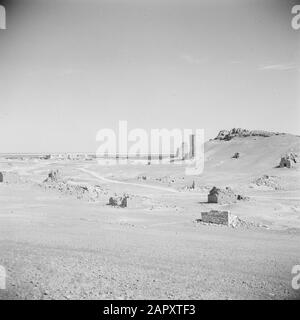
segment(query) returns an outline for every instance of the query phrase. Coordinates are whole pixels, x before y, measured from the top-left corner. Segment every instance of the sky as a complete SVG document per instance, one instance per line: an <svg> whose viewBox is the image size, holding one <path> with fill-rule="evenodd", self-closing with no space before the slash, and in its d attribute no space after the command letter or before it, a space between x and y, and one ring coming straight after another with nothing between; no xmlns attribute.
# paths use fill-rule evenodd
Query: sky
<svg viewBox="0 0 300 320"><path fill-rule="evenodd" d="M215 137L219 130L237 127L284 132L300 135L300 30L294 30L291 26L293 1L282 0L59 0L0 0L6 9L7 30L0 30L0 153L15 152L95 152L99 144L96 140L97 131L104 128L117 129L119 120L127 120L129 129L140 128L147 130L158 128L204 129L206 140Z"/></svg>

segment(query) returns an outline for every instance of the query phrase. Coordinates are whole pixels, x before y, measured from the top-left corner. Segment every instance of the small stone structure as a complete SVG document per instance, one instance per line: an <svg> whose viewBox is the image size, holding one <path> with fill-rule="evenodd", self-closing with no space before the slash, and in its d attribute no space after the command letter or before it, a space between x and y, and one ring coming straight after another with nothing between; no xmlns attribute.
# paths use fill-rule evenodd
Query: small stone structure
<svg viewBox="0 0 300 320"><path fill-rule="evenodd" d="M237 225L238 221L238 217L234 215L231 214L230 211L224 211L212 210L208 212L202 212L201 215L201 221L205 223L210 223L223 225L235 227Z"/></svg>
<svg viewBox="0 0 300 320"><path fill-rule="evenodd" d="M231 188L227 187L225 189L221 189L216 187L213 187L210 191L208 197L208 203L217 203L222 204L234 202L237 200L237 196L234 193Z"/></svg>
<svg viewBox="0 0 300 320"><path fill-rule="evenodd" d="M4 173L0 172L0 183L4 182L3 181L3 174Z"/></svg>
<svg viewBox="0 0 300 320"><path fill-rule="evenodd" d="M127 201L129 197L128 195L122 195L124 196L119 196L111 197L110 196L108 205L115 206L115 207L119 207L123 208L127 207L128 203L128 201Z"/></svg>
<svg viewBox="0 0 300 320"><path fill-rule="evenodd" d="M284 168L284 167L289 168L293 167L298 161L298 155L292 152L289 153L282 157L281 158L280 162L279 167Z"/></svg>
<svg viewBox="0 0 300 320"><path fill-rule="evenodd" d="M244 196L237 194L236 195L230 187L226 187L225 189L217 188L218 187L213 187L210 191L208 195L208 203L213 203L224 204L233 203L237 201L238 200L249 200L249 197Z"/></svg>
<svg viewBox="0 0 300 320"><path fill-rule="evenodd" d="M240 157L240 153L238 152L236 152L232 157L232 158L237 159Z"/></svg>

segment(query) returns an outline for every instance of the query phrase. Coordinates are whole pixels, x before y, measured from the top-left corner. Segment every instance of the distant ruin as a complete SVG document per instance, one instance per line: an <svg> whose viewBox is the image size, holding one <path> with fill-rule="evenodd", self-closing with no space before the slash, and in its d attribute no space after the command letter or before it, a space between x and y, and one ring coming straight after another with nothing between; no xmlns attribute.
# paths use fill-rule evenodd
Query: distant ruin
<svg viewBox="0 0 300 320"><path fill-rule="evenodd" d="M177 150L176 154L176 158L183 160L190 159L194 158L196 149L195 147L196 145L196 139L194 134L191 134L189 137L189 143L183 142L179 148Z"/></svg>
<svg viewBox="0 0 300 320"><path fill-rule="evenodd" d="M214 186L210 191L208 195L208 203L212 203L225 204L236 202L236 200L247 200L250 198L237 194L236 195L230 187L223 188L225 189L219 188L218 188Z"/></svg>
<svg viewBox="0 0 300 320"><path fill-rule="evenodd" d="M123 208L127 207L128 204L127 201L129 197L128 195L122 195L124 196L119 196L111 197L110 196L108 205L116 207L120 207Z"/></svg>
<svg viewBox="0 0 300 320"><path fill-rule="evenodd" d="M232 190L231 188L227 187L224 189L213 187L210 191L208 195L208 203L217 203L222 204L226 203L235 202L236 200L236 196Z"/></svg>
<svg viewBox="0 0 300 320"><path fill-rule="evenodd" d="M282 155L279 166L281 168L287 167L285 168L292 168L298 161L298 155L292 152L291 152L283 156Z"/></svg>

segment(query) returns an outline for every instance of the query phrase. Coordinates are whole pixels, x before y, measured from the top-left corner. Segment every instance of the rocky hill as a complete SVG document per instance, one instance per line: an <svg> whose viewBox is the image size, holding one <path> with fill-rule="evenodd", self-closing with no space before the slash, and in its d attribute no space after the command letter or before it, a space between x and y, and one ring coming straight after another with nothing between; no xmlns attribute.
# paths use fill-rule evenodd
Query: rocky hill
<svg viewBox="0 0 300 320"><path fill-rule="evenodd" d="M234 128L230 130L221 130L215 139L216 140L225 140L227 141L232 139L236 137L247 137L251 136L268 137L275 135L284 135L284 133L272 132L261 130L250 130L239 128Z"/></svg>
<svg viewBox="0 0 300 320"><path fill-rule="evenodd" d="M234 180L242 175L253 176L258 176L262 174L280 175L280 174L297 176L300 167L297 163L291 170L283 168L284 169L276 168L280 165L281 159L285 154L294 153L300 155L300 137L296 135L263 131L251 131L243 129L233 129L228 131L222 130L215 139L208 141L205 145L205 168L202 176L210 176L211 179L216 179L221 177L225 181Z"/></svg>

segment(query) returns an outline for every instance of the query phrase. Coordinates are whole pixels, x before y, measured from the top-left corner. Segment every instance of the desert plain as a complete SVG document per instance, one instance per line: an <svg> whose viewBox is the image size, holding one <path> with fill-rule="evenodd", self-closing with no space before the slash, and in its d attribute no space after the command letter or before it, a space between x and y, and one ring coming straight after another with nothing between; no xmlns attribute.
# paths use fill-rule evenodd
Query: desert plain
<svg viewBox="0 0 300 320"><path fill-rule="evenodd" d="M228 141L216 139L208 141L205 145L205 165L203 174L195 176L185 176L184 166L179 164L140 164L133 160L126 165L104 166L94 160L19 159L0 158L0 171L14 173L18 177L13 181L0 183L0 264L6 269L6 290L0 290L0 299L300 299L300 291L292 288L292 267L300 264L300 191L299 162L291 168L278 167L282 155L291 151L300 153L300 137L288 134L281 134L267 137L236 137ZM212 210L228 210L240 219L240 223L234 227L201 222L201 212ZM229 187L237 194L243 195L244 199L225 204L208 203L207 196L213 186L222 188ZM108 206L110 196L128 194L128 207ZM47 181L49 171L59 171L58 181ZM239 152L238 159L232 156Z"/></svg>

